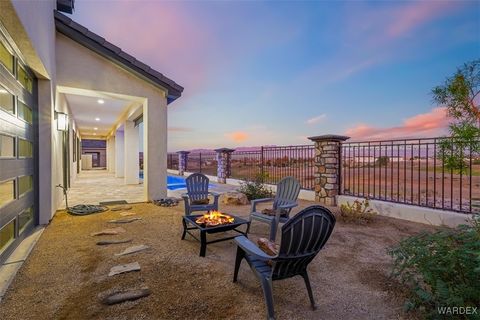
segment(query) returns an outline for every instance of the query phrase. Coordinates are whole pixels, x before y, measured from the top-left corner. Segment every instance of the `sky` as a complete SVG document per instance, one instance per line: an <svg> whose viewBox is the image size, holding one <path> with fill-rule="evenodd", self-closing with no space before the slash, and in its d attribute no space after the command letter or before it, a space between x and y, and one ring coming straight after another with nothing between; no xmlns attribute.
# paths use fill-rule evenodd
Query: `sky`
<svg viewBox="0 0 480 320"><path fill-rule="evenodd" d="M480 1L280 1L127 1L77 0L71 18L103 37L184 87L183 96L168 106L168 151L208 148L268 145L297 145L310 143L307 137L324 134L344 134L358 140L416 137L432 137L446 134L448 122L444 107L433 104L431 93L433 87L440 85L464 63L480 58Z"/></svg>

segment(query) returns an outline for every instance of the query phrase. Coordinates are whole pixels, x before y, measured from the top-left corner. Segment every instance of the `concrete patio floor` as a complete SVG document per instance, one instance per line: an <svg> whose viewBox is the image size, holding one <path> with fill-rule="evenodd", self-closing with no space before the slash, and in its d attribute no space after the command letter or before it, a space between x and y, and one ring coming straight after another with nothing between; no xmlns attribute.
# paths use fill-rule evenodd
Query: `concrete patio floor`
<svg viewBox="0 0 480 320"><path fill-rule="evenodd" d="M143 184L133 185L124 185L124 178L116 178L114 174L110 173L105 170L83 170L72 183L71 188L68 192L68 198L69 206L73 206L79 204L97 204L104 201L112 201L125 200L130 203L142 202L145 201Z"/></svg>

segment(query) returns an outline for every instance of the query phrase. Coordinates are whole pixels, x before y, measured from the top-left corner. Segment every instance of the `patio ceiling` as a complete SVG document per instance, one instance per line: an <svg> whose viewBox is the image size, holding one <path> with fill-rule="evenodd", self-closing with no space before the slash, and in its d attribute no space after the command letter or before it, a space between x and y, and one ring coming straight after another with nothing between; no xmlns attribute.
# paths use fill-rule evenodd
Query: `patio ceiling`
<svg viewBox="0 0 480 320"><path fill-rule="evenodd" d="M131 105L131 101L118 99L102 98L72 94L65 94L65 97L68 103L74 119L77 125L79 131L82 136L91 136L101 138L106 137L122 116L122 115L126 113Z"/></svg>

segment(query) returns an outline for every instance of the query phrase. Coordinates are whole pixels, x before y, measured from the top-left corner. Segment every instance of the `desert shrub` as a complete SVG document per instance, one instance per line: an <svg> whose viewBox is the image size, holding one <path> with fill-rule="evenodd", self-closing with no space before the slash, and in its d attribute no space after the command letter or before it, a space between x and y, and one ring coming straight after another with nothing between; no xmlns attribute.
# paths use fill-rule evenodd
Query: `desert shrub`
<svg viewBox="0 0 480 320"><path fill-rule="evenodd" d="M372 221L377 214L374 210L370 208L369 201L368 199L363 200L365 201L355 200L351 205L348 201L346 204L342 204L340 208L341 215L341 219L346 222L367 223Z"/></svg>
<svg viewBox="0 0 480 320"><path fill-rule="evenodd" d="M240 185L239 189L237 191L245 194L249 200L272 197L272 191L262 183L266 179L266 175L257 174L253 181L244 180Z"/></svg>
<svg viewBox="0 0 480 320"><path fill-rule="evenodd" d="M432 233L426 232L404 239L396 246L390 249L389 254L394 258L393 276L398 278L407 285L410 293L409 298L405 304L405 310L419 310L425 318L434 319L441 318L439 308L452 307L480 307L480 219L478 215L470 225L464 225L454 229L445 229ZM480 313L477 308L477 314L463 315L463 318L480 319Z"/></svg>

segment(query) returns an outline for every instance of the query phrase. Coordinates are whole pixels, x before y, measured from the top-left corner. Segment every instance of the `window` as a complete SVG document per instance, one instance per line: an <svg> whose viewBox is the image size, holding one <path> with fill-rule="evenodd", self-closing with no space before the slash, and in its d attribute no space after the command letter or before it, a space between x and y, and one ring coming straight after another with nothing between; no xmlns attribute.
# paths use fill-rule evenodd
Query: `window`
<svg viewBox="0 0 480 320"><path fill-rule="evenodd" d="M2 86L0 84L0 107L12 114L15 114L14 95L13 95L7 90Z"/></svg>
<svg viewBox="0 0 480 320"><path fill-rule="evenodd" d="M25 89L31 93L32 93L33 87L33 80L28 74L24 68L19 64L18 63L17 71L18 79L19 81Z"/></svg>
<svg viewBox="0 0 480 320"><path fill-rule="evenodd" d="M20 157L24 157L29 158L33 157L33 146L32 142L22 139L18 139L18 156Z"/></svg>
<svg viewBox="0 0 480 320"><path fill-rule="evenodd" d="M13 75L14 58L13 56L4 45L0 40L0 63L3 64Z"/></svg>
<svg viewBox="0 0 480 320"><path fill-rule="evenodd" d="M19 100L18 99L17 109L18 117L27 122L31 124L33 119L32 118L32 112L31 108L26 105L26 104Z"/></svg>
<svg viewBox="0 0 480 320"><path fill-rule="evenodd" d="M33 207L30 207L22 212L18 217L19 233L20 234L30 225L33 220Z"/></svg>
<svg viewBox="0 0 480 320"><path fill-rule="evenodd" d="M19 196L21 196L26 193L33 189L33 176L23 176L18 178L18 188Z"/></svg>
<svg viewBox="0 0 480 320"><path fill-rule="evenodd" d="M0 134L0 158L3 157L12 158L10 157L15 157L15 141L14 137L3 135Z"/></svg>
<svg viewBox="0 0 480 320"><path fill-rule="evenodd" d="M6 204L15 199L15 185L14 180L8 180L10 181L1 182L0 185L0 207Z"/></svg>
<svg viewBox="0 0 480 320"><path fill-rule="evenodd" d="M9 244L14 240L15 236L15 220L13 220L7 224L1 229L0 230L0 252L4 251Z"/></svg>

